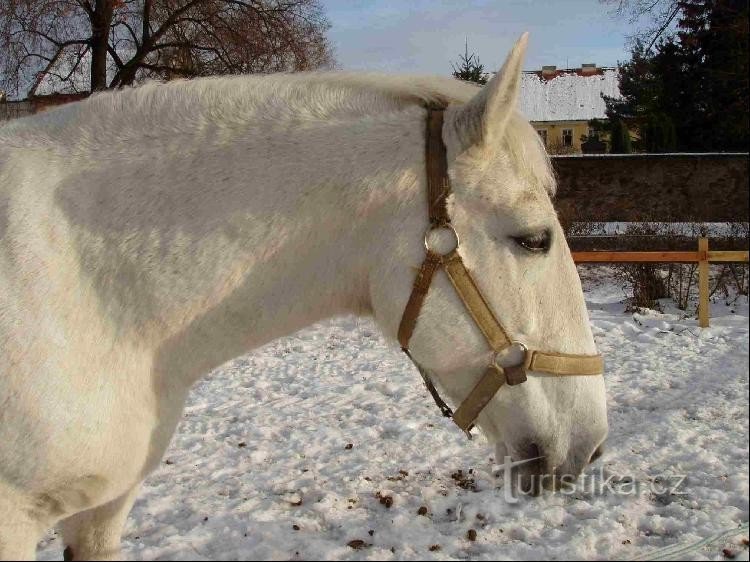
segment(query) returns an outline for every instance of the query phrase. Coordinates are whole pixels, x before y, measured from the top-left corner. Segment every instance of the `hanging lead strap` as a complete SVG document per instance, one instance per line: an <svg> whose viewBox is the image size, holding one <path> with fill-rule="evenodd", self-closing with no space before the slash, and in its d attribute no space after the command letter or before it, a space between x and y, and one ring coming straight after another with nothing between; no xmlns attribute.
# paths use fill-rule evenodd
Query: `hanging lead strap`
<svg viewBox="0 0 750 562"><path fill-rule="evenodd" d="M412 359L407 349L405 351L406 355L410 358L418 370L422 378L426 388L428 390L436 404L439 408L444 417L453 418L453 410L443 401L433 383L427 371Z"/></svg>

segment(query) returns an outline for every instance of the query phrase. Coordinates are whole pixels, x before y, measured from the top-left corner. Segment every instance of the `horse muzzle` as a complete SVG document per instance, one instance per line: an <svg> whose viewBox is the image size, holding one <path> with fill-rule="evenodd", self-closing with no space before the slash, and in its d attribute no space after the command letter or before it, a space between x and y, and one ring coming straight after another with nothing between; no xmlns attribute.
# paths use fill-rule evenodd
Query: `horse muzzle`
<svg viewBox="0 0 750 562"><path fill-rule="evenodd" d="M579 441L565 451L561 451L559 446L543 444L542 440L525 440L517 444L500 444L497 448L497 461L501 466L501 472L505 479L505 485L518 493L529 495L538 495L544 490L554 491L575 489L580 475L588 465L601 458L604 452L605 430L603 435Z"/></svg>

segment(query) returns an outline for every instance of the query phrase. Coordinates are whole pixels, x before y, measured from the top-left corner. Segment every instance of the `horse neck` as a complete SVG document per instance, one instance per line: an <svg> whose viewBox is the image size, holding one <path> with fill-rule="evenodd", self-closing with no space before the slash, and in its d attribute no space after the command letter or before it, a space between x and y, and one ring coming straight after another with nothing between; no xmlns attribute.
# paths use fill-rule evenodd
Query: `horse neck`
<svg viewBox="0 0 750 562"><path fill-rule="evenodd" d="M394 236L393 224L405 220L404 214L422 214L419 179L423 164L423 111L416 107L395 114L329 123L255 136L234 143L226 157L231 164L231 177L243 180L235 189L209 189L235 212L222 228L234 232L229 243L213 233L197 244L201 254L214 255L211 268L216 280L202 288L201 307L177 330L173 330L160 349L174 362L174 357L193 356L194 376L263 343L292 332L324 318L347 313L368 313L371 309L368 280L373 261L380 254L383 236ZM206 276L205 267L196 274Z"/></svg>

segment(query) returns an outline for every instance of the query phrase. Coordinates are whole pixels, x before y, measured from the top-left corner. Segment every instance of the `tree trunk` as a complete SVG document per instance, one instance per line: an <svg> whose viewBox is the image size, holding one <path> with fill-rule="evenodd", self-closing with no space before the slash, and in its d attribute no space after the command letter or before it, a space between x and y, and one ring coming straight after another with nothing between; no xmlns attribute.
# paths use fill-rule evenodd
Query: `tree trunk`
<svg viewBox="0 0 750 562"><path fill-rule="evenodd" d="M119 88L132 85L135 80L136 74L143 59L138 52L124 67L120 69L113 80L111 86Z"/></svg>
<svg viewBox="0 0 750 562"><path fill-rule="evenodd" d="M107 88L107 67L108 45L111 21L113 16L113 0L96 0L94 12L91 17L92 31L90 42L91 58L91 71L90 88L92 92L105 89Z"/></svg>

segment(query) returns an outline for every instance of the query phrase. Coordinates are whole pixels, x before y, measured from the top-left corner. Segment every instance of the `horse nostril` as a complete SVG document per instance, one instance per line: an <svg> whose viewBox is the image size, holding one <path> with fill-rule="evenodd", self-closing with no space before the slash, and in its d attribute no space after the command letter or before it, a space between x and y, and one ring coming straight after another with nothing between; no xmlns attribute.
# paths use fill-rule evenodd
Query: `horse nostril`
<svg viewBox="0 0 750 562"><path fill-rule="evenodd" d="M517 461L514 462L516 472L516 485L520 491L526 494L539 495L544 487L544 480L543 476L547 471L543 450L537 443L529 442L518 449Z"/></svg>
<svg viewBox="0 0 750 562"><path fill-rule="evenodd" d="M539 447L536 443L531 443L528 448L527 454L527 458L532 459L532 458L541 457L541 451Z"/></svg>
<svg viewBox="0 0 750 562"><path fill-rule="evenodd" d="M600 444L592 454L589 460L589 465L597 460L603 455L604 451L604 444Z"/></svg>
<svg viewBox="0 0 750 562"><path fill-rule="evenodd" d="M535 443L530 443L524 448L523 452L524 458L519 460L525 460L529 462L538 465L539 469L543 467L545 462L543 449Z"/></svg>

